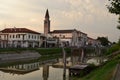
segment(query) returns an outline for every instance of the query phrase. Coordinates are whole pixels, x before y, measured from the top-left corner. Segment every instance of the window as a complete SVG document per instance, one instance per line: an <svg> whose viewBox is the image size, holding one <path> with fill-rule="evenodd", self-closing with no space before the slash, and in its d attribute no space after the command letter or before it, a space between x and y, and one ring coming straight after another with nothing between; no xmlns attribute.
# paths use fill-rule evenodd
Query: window
<svg viewBox="0 0 120 80"><path fill-rule="evenodd" d="M4 35L4 39L6 39L6 35Z"/></svg>
<svg viewBox="0 0 120 80"><path fill-rule="evenodd" d="M23 37L23 41L25 37L25 36L24 34Z"/></svg>
<svg viewBox="0 0 120 80"><path fill-rule="evenodd" d="M11 34L9 37L11 38Z"/></svg>
<svg viewBox="0 0 120 80"><path fill-rule="evenodd" d="M30 35L28 37L30 40Z"/></svg>
<svg viewBox="0 0 120 80"><path fill-rule="evenodd" d="M59 36L61 37L61 33Z"/></svg>
<svg viewBox="0 0 120 80"><path fill-rule="evenodd" d="M18 36L19 35L16 35L16 39Z"/></svg>
<svg viewBox="0 0 120 80"><path fill-rule="evenodd" d="M39 40L39 35L38 38Z"/></svg>
<svg viewBox="0 0 120 80"><path fill-rule="evenodd" d="M53 36L56 38L57 38L57 36Z"/></svg>
<svg viewBox="0 0 120 80"><path fill-rule="evenodd" d="M20 34L18 34L18 38L20 38Z"/></svg>
<svg viewBox="0 0 120 80"><path fill-rule="evenodd" d="M15 36L16 35L13 35L13 39Z"/></svg>
<svg viewBox="0 0 120 80"><path fill-rule="evenodd" d="M63 35L63 38L65 38L65 35Z"/></svg>

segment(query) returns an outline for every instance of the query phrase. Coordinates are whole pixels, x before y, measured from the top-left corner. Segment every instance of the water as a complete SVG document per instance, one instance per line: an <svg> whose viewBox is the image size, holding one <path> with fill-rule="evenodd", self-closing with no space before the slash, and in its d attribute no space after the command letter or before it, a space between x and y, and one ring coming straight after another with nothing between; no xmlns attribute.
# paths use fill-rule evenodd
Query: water
<svg viewBox="0 0 120 80"><path fill-rule="evenodd" d="M89 59L86 63L93 64L97 66L101 65L101 63L103 63L107 61L107 59L105 58L100 57L97 57Z"/></svg>
<svg viewBox="0 0 120 80"><path fill-rule="evenodd" d="M5 67L0 67L0 80L63 80L63 68L56 68L52 66L52 63L40 64L40 62L33 62L35 63L31 62L33 63L26 63L14 65L9 65ZM66 80L68 80L68 70L65 71L67 71L66 74L66 78L67 76Z"/></svg>
<svg viewBox="0 0 120 80"><path fill-rule="evenodd" d="M59 68L62 66L53 67L52 65L56 63L62 64L63 61L62 58L61 59L57 59L48 61L41 62L41 61L32 62L26 63L27 62L23 63L13 64L2 67L0 67L0 80L70 80L68 73L68 69L66 69L66 76L64 79L63 74L63 68ZM79 60L78 59L77 57L73 57L72 60L73 64L77 64L75 63ZM89 60L88 61L88 62L93 63L97 63L96 60L97 59L91 59ZM67 57L67 61L71 61L71 60L70 56L68 59ZM66 63L69 64L69 63L70 62Z"/></svg>

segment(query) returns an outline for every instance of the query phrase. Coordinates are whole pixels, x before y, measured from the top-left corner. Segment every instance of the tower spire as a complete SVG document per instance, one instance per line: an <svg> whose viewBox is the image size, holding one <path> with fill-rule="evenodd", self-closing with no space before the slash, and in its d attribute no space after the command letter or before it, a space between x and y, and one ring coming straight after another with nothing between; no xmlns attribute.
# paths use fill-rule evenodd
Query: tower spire
<svg viewBox="0 0 120 80"><path fill-rule="evenodd" d="M48 8L46 11L44 23L44 34L47 35L50 31L50 23L49 16L50 18Z"/></svg>
<svg viewBox="0 0 120 80"><path fill-rule="evenodd" d="M45 18L49 18L49 13L48 8L46 11Z"/></svg>

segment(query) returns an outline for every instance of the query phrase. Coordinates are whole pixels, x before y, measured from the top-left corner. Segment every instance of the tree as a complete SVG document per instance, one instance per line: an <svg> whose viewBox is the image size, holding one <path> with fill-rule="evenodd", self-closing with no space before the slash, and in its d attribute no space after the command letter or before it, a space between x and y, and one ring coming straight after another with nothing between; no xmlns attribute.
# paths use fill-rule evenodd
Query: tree
<svg viewBox="0 0 120 80"><path fill-rule="evenodd" d="M118 43L119 45L120 47L120 37Z"/></svg>
<svg viewBox="0 0 120 80"><path fill-rule="evenodd" d="M120 22L120 0L107 0L110 1L110 5L107 5L107 7L110 13L111 13L115 14L119 16L118 21L119 24ZM118 25L117 28L120 29L120 25Z"/></svg>
<svg viewBox="0 0 120 80"><path fill-rule="evenodd" d="M98 37L97 40L99 40L101 43L101 45L106 46L108 46L110 42L107 37Z"/></svg>

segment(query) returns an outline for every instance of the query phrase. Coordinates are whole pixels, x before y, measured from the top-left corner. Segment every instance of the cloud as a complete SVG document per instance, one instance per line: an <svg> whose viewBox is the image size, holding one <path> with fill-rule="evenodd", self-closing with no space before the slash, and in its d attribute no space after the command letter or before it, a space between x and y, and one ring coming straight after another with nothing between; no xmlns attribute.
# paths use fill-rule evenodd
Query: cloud
<svg viewBox="0 0 120 80"><path fill-rule="evenodd" d="M51 24L51 28L52 30L57 29L73 29L75 28L85 32L92 35L89 36L93 36L95 37L99 36L103 36L103 34L108 35L109 38L110 36L110 40L115 41L118 39L119 35L118 36L119 32L115 27L117 24L117 17L109 13L105 5L108 3L107 0L56 0L52 1L48 0L10 0L0 0L0 26L3 26L0 29L4 29L3 28L5 24L9 26L24 27L29 28L35 30L39 32L43 32L43 22L45 14L45 11L48 7L50 14ZM115 35L117 36L114 36Z"/></svg>

